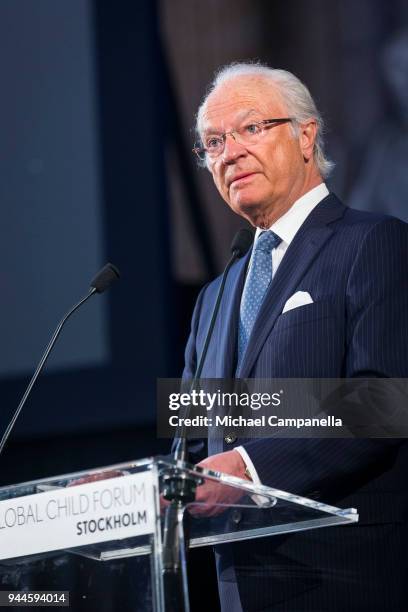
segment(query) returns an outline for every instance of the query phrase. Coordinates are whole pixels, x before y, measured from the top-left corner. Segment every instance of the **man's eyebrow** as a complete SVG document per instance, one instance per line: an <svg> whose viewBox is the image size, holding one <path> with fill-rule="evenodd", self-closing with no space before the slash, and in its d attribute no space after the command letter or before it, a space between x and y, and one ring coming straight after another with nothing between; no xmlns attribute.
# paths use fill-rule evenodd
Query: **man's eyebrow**
<svg viewBox="0 0 408 612"><path fill-rule="evenodd" d="M256 109L253 108L243 112L242 116L239 115L239 117L238 121L241 122L243 121L250 116L254 114L256 114L260 115L260 112Z"/></svg>
<svg viewBox="0 0 408 612"><path fill-rule="evenodd" d="M238 115L236 121L237 124L239 124L249 117L254 114L261 115L261 113L256 109L252 108L250 109L241 111ZM209 127L204 129L202 133L204 135L203 136L211 133L212 134L220 134L224 133L224 130L210 126Z"/></svg>

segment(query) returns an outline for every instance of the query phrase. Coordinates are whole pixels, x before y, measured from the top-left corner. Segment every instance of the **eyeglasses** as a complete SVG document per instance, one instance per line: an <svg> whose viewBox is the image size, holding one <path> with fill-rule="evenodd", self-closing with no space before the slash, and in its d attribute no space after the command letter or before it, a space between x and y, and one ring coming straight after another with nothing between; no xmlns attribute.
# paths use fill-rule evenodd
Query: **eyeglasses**
<svg viewBox="0 0 408 612"><path fill-rule="evenodd" d="M206 136L203 141L195 144L193 151L201 161L205 161L207 154L210 159L215 159L221 155L225 148L226 137L229 135L238 143L244 145L255 145L260 141L266 129L276 125L293 121L293 118L276 118L274 119L268 119L256 122L245 124L239 128L220 134Z"/></svg>

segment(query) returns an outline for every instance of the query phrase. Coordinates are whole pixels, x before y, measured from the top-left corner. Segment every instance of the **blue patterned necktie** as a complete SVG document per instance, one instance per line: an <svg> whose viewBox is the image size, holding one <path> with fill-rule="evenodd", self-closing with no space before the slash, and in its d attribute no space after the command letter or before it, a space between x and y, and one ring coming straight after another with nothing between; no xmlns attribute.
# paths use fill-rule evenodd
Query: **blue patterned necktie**
<svg viewBox="0 0 408 612"><path fill-rule="evenodd" d="M238 336L238 354L237 369L239 368L244 354L256 319L267 289L272 279L272 250L279 245L282 239L270 230L261 233L255 244L251 266L247 276L244 289L241 300Z"/></svg>

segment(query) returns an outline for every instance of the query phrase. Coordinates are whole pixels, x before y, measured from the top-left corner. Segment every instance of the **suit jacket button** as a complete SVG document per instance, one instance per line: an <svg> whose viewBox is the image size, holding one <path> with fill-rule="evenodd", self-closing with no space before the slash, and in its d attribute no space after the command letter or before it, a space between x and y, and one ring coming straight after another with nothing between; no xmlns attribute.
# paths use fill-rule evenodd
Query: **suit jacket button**
<svg viewBox="0 0 408 612"><path fill-rule="evenodd" d="M231 513L231 519L234 524L238 525L240 522L242 518L242 514L240 510L237 509L233 509Z"/></svg>
<svg viewBox="0 0 408 612"><path fill-rule="evenodd" d="M232 434L227 434L224 439L227 444L232 444L237 441L237 437Z"/></svg>

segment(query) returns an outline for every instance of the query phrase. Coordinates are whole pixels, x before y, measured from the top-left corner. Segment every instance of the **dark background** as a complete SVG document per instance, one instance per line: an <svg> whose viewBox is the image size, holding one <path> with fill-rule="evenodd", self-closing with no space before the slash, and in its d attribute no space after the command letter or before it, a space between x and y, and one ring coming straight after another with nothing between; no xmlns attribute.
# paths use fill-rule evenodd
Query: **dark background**
<svg viewBox="0 0 408 612"><path fill-rule="evenodd" d="M370 141L379 126L397 117L381 69L382 50L397 31L408 26L408 4L403 0L344 0L340 3L321 0L270 2L266 0L147 0L112 2L84 0L2 0L0 7L0 177L1 235L0 280L2 291L0 326L0 364L1 432L6 427L54 327L65 310L86 291L91 277L107 261L113 261L122 271L122 279L109 293L94 298L70 321L33 392L1 458L0 484L4 485L168 452L168 443L155 435L155 378L179 376L195 296L202 284L221 271L233 234L243 222L233 216L212 187L209 173L196 167L192 154L194 114L216 67L231 61L259 59L273 66L291 70L308 84L327 123L327 151L337 165L328 185L347 202L362 174ZM118 609L117 591L121 590L120 610L130 609L137 583L129 578L134 570L132 561L98 569L90 563L60 556L58 565L3 571L3 583L40 585L46 588L51 571L58 574L61 586L95 598L75 605L77 609ZM193 554L193 590L206 589L209 609L215 609L211 553L200 551ZM109 596L96 599L102 583Z"/></svg>

